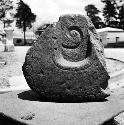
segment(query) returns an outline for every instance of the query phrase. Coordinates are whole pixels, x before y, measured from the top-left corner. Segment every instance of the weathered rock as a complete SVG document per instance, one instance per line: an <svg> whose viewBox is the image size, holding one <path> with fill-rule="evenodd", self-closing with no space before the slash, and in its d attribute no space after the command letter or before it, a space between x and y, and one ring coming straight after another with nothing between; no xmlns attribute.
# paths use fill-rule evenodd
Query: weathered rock
<svg viewBox="0 0 124 125"><path fill-rule="evenodd" d="M106 69L106 64L105 62L102 43L101 43L94 27L91 21L87 17L80 15L65 15L60 17L58 22L55 23L48 26L38 39L36 43L31 47L27 53L24 64L22 68L25 77L27 82L31 89L32 89L38 93L42 96L52 100L65 101L89 101L105 99L108 95L102 90L107 88L109 76Z"/></svg>

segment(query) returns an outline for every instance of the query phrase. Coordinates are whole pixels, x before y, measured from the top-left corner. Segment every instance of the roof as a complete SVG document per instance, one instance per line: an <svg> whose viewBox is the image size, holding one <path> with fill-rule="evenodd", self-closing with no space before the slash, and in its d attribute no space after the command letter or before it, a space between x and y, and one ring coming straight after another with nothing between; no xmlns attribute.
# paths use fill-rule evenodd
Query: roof
<svg viewBox="0 0 124 125"><path fill-rule="evenodd" d="M124 30L116 28L108 27L104 27L106 28L96 29L97 32L104 32L115 31L119 31L119 32Z"/></svg>

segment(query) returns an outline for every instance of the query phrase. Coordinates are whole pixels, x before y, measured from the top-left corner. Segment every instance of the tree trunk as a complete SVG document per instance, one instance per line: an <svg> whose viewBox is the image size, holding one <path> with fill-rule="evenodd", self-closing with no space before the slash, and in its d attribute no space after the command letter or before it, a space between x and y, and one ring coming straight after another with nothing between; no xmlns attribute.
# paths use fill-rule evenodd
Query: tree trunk
<svg viewBox="0 0 124 125"><path fill-rule="evenodd" d="M24 38L24 45L26 45L26 34L25 36L26 30L26 25L24 20L23 24L24 28L23 26Z"/></svg>
<svg viewBox="0 0 124 125"><path fill-rule="evenodd" d="M4 21L3 20L4 28L6 27L6 22Z"/></svg>
<svg viewBox="0 0 124 125"><path fill-rule="evenodd" d="M27 31L24 31L24 46L26 43L26 39L25 32Z"/></svg>

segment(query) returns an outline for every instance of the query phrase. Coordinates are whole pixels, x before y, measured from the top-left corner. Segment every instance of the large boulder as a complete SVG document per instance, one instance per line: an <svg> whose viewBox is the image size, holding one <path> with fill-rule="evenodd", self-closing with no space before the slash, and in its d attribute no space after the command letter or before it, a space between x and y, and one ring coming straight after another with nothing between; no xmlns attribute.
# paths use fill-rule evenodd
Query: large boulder
<svg viewBox="0 0 124 125"><path fill-rule="evenodd" d="M106 97L110 95L103 90L107 88L109 76L106 69L106 64L105 62L103 45L99 38L93 25L89 18L81 15L65 15L60 17L58 22L49 25L44 31L31 48L27 52L24 64L22 68L25 78L27 82L31 89L35 91L41 95L41 97L44 97L53 101L87 101L102 100L106 98Z"/></svg>

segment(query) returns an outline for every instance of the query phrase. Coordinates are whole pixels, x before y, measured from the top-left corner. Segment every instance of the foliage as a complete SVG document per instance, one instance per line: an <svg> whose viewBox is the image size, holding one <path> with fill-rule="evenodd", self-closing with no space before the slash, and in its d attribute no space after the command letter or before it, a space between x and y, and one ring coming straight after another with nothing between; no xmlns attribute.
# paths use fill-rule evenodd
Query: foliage
<svg viewBox="0 0 124 125"><path fill-rule="evenodd" d="M119 21L119 28L123 29L124 31L124 6L120 6L119 9L119 13L118 17Z"/></svg>
<svg viewBox="0 0 124 125"><path fill-rule="evenodd" d="M95 7L95 5L90 4L86 6L85 5L85 10L87 14L88 17L89 15L89 17L93 23L96 28L101 28L99 27L103 26L103 22L102 22L100 17L98 15L100 11Z"/></svg>
<svg viewBox="0 0 124 125"><path fill-rule="evenodd" d="M13 9L13 5L11 0L0 0L0 19L4 24L4 26L5 28L5 24L8 23L12 23L12 20L11 22L8 18L6 22L5 18L8 11Z"/></svg>
<svg viewBox="0 0 124 125"><path fill-rule="evenodd" d="M24 42L25 40L25 33L28 27L30 29L32 27L32 23L34 23L36 18L36 15L33 13L32 12L29 6L26 4L21 0L20 0L18 4L17 11L14 17L16 18L16 26L19 28L23 29L24 35Z"/></svg>
<svg viewBox="0 0 124 125"><path fill-rule="evenodd" d="M103 9L103 14L106 26L117 27L118 22L117 21L118 14L117 11L117 4L115 0L101 0L105 5Z"/></svg>

